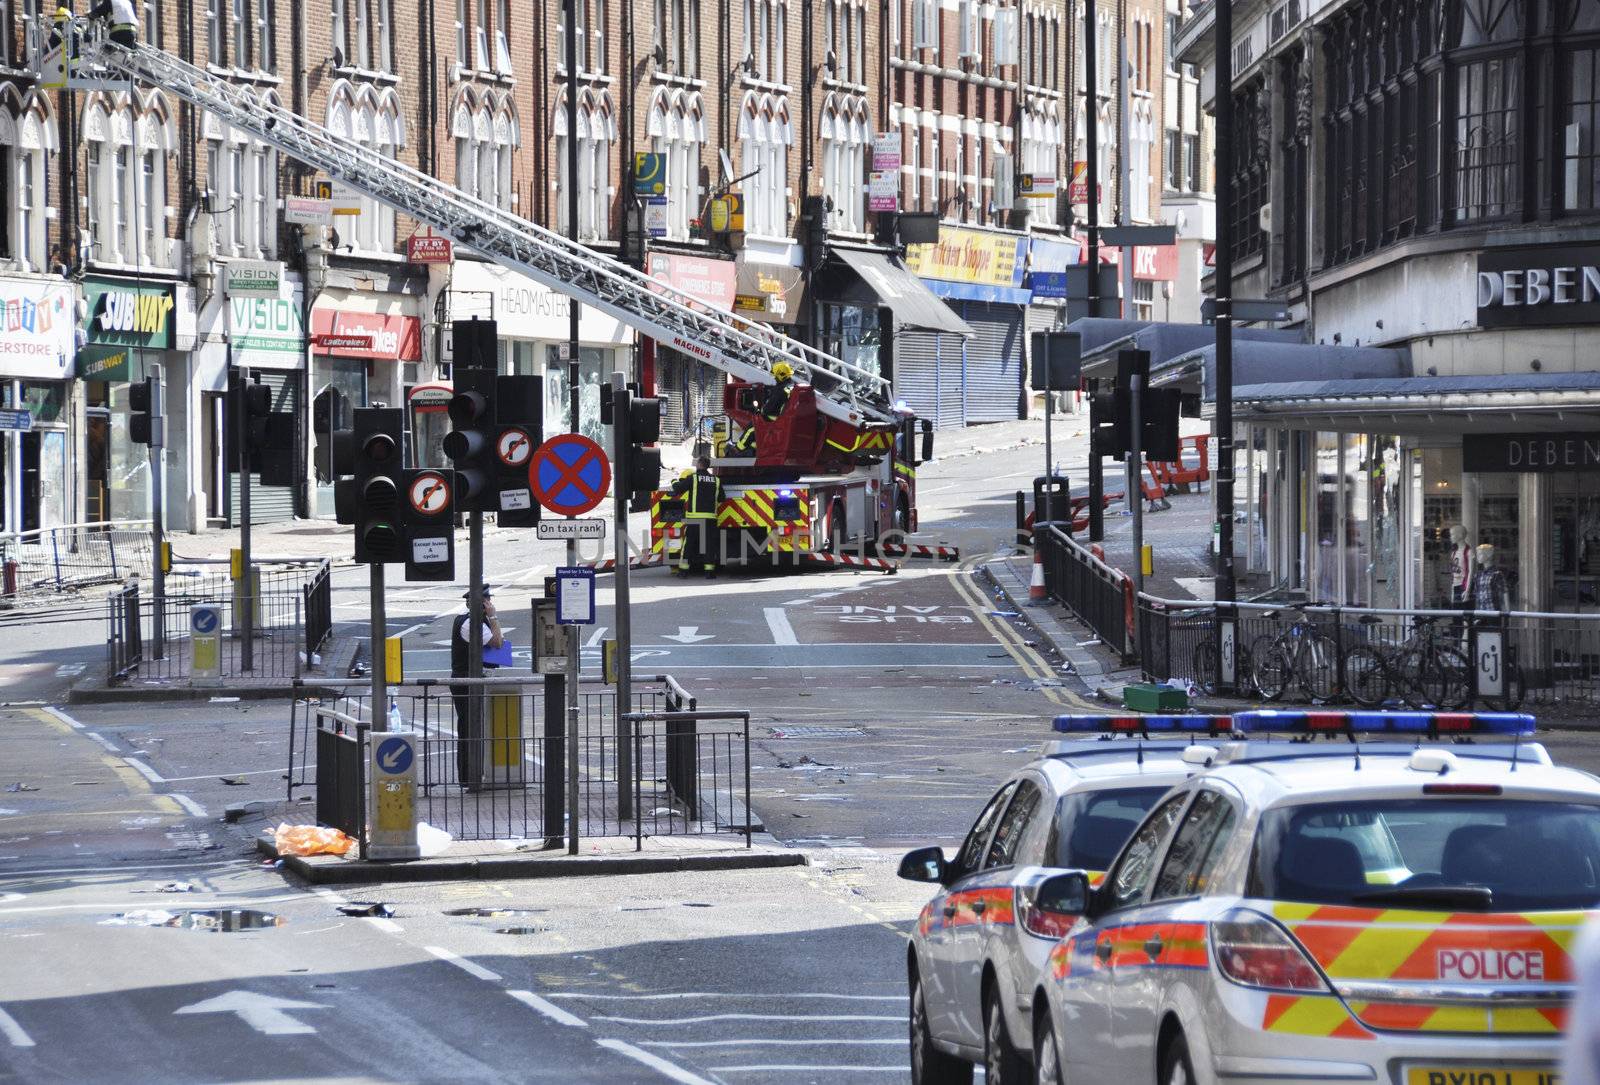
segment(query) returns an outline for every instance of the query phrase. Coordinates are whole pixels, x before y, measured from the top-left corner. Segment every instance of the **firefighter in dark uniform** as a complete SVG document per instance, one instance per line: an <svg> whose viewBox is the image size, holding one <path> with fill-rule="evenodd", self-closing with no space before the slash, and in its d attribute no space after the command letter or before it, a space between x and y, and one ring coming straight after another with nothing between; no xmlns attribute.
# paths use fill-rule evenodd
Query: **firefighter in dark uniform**
<svg viewBox="0 0 1600 1085"><path fill-rule="evenodd" d="M109 20L110 39L115 43L131 49L137 44L138 14L132 0L101 0L91 11L91 16L101 20Z"/></svg>
<svg viewBox="0 0 1600 1085"><path fill-rule="evenodd" d="M794 388L793 369L787 362L779 362L771 369L775 383L765 389L762 395L759 412L760 416L769 422L777 420L783 411ZM755 456L756 428L752 422L741 434L733 446L733 453L737 456Z"/></svg>
<svg viewBox="0 0 1600 1085"><path fill-rule="evenodd" d="M470 701L474 693L481 698L483 691L466 685L451 685L456 719L458 780L464 786L470 784L469 750L472 742L484 736L471 734ZM469 656L470 644L467 632L470 615L470 607L468 612L458 616L453 623L450 640L452 677L463 678L469 676L470 666ZM490 585L482 588L483 623L480 629L480 639L484 647L500 647L504 640L492 599ZM495 669L497 664L484 663L485 672ZM469 591L463 598L471 597Z"/></svg>
<svg viewBox="0 0 1600 1085"><path fill-rule="evenodd" d="M685 497L685 516L686 532L678 563L678 574L686 576L696 567L709 579L716 577L720 556L719 536L717 530L718 510L724 496L722 484L719 478L711 473L709 457L697 457L695 472L687 473L674 484L672 492Z"/></svg>

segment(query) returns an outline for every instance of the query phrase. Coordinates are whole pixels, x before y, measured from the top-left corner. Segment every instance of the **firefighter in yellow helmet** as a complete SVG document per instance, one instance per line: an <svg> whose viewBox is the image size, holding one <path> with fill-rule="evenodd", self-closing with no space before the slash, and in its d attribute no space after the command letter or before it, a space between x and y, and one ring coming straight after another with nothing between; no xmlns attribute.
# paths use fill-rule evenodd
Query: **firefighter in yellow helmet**
<svg viewBox="0 0 1600 1085"><path fill-rule="evenodd" d="M715 578L720 559L720 540L717 530L717 514L725 494L720 479L710 471L710 459L703 455L696 459L694 472L686 472L673 486L673 493L685 496L685 536L679 555L677 572L685 577L697 568L709 579Z"/></svg>
<svg viewBox="0 0 1600 1085"><path fill-rule="evenodd" d="M774 384L766 389L761 400L759 413L767 422L775 421L782 413L794 388L794 369L789 363L780 361L772 367ZM753 423L743 431L733 447L734 454L740 456L755 455L756 428Z"/></svg>

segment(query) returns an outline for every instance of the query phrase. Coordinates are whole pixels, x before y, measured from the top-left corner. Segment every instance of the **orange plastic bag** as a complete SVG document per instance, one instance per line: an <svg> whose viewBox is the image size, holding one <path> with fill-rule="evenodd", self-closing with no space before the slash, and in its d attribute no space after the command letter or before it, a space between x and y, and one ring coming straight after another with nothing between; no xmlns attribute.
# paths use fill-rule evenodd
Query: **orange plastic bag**
<svg viewBox="0 0 1600 1085"><path fill-rule="evenodd" d="M275 831L275 846L279 856L310 856L324 854L344 856L357 842L339 829L310 825L291 825L281 822Z"/></svg>

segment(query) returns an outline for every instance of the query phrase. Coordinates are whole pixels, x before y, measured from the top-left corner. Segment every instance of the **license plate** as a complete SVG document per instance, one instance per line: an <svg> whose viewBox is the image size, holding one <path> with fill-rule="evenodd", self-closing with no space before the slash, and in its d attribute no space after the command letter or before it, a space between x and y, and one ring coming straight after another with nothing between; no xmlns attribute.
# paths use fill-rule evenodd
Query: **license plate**
<svg viewBox="0 0 1600 1085"><path fill-rule="evenodd" d="M1485 1068L1466 1066L1408 1066L1405 1072L1405 1085L1561 1085L1561 1074L1554 1068Z"/></svg>

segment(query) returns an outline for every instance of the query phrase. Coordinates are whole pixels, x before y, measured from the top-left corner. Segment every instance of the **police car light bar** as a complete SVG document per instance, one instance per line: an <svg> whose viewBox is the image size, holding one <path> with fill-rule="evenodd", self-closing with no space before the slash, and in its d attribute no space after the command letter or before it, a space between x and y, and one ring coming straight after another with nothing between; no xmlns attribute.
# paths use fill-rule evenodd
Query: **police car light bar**
<svg viewBox="0 0 1600 1085"><path fill-rule="evenodd" d="M1125 715L1120 716L1063 714L1055 717L1052 729L1059 733L1086 734L1144 734L1160 732L1203 733L1214 735L1224 734L1232 730L1234 717L1203 715L1169 715L1159 716Z"/></svg>
<svg viewBox="0 0 1600 1085"><path fill-rule="evenodd" d="M1307 712L1262 710L1239 713L1232 717L1235 729L1245 734L1380 734L1410 736L1490 735L1524 737L1535 734L1534 716L1520 713L1425 712Z"/></svg>

